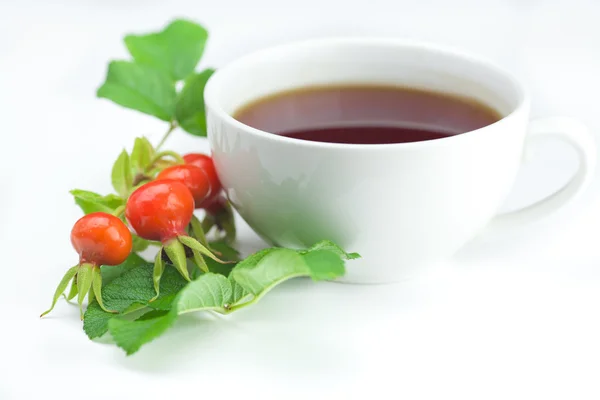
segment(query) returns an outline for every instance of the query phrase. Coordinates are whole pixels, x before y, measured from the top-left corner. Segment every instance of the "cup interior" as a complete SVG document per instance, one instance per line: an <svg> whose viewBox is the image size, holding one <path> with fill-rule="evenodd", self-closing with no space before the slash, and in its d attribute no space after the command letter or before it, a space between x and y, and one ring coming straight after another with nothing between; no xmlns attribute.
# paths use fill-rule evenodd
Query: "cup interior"
<svg viewBox="0 0 600 400"><path fill-rule="evenodd" d="M325 39L289 44L257 52L242 58L217 71L209 81L205 90L206 106L223 118L233 120L232 115L240 108L257 99L283 91L312 86L358 84L403 86L440 92L470 98L490 106L505 118L523 104L526 96L524 90L512 76L490 62L437 46L387 39Z"/></svg>

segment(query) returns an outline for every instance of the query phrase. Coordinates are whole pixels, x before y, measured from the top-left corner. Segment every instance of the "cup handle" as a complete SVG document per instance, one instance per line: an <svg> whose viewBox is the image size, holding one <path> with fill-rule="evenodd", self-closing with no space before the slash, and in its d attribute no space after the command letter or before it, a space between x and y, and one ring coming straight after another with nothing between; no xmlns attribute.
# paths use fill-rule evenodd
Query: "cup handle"
<svg viewBox="0 0 600 400"><path fill-rule="evenodd" d="M501 214L495 217L491 224L493 228L532 222L553 212L578 196L589 184L593 176L596 160L596 148L593 136L584 124L574 119L567 117L548 117L531 121L528 131L527 142L544 137L558 138L570 144L577 152L579 160L579 168L569 182L556 192L531 205L518 210Z"/></svg>

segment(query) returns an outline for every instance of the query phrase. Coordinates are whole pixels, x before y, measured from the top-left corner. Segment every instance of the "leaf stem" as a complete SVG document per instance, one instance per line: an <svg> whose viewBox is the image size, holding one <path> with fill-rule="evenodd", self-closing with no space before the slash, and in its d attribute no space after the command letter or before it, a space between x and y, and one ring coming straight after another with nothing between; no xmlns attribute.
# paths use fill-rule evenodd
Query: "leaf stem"
<svg viewBox="0 0 600 400"><path fill-rule="evenodd" d="M184 164L185 162L181 155L174 151L166 150L160 152L156 154L155 159L156 162L164 157L169 156L176 160L178 164Z"/></svg>
<svg viewBox="0 0 600 400"><path fill-rule="evenodd" d="M171 134L178 126L176 122L177 121L171 121L169 128L162 138L158 144L155 149L157 153L164 144Z"/></svg>
<svg viewBox="0 0 600 400"><path fill-rule="evenodd" d="M120 218L125 210L125 206L123 205L118 207L113 211L113 215L119 218Z"/></svg>
<svg viewBox="0 0 600 400"><path fill-rule="evenodd" d="M183 164L185 163L182 157L177 153L173 151L165 150L157 153L151 161L148 167L146 168L145 173L152 175L153 174L162 171L163 167L157 168L156 164L163 159L162 158L167 156L171 157L176 160L176 164Z"/></svg>

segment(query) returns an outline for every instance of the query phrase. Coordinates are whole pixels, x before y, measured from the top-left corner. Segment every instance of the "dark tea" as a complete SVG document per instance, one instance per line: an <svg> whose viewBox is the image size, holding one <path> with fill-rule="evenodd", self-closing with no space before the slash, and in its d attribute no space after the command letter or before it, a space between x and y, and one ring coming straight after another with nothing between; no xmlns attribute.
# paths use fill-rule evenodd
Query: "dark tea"
<svg viewBox="0 0 600 400"><path fill-rule="evenodd" d="M268 132L303 140L322 142L357 144L378 144L416 142L442 138L463 133L489 125L501 119L501 115L490 107L475 100L438 92L405 87L360 85L331 86L309 87L278 93L259 99L241 108L234 114L234 118L247 125Z"/></svg>

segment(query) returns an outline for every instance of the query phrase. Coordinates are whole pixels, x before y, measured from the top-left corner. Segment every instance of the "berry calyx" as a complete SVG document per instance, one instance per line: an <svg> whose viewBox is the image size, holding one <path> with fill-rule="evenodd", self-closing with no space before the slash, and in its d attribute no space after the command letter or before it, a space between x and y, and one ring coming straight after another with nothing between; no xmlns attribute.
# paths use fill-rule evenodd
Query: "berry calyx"
<svg viewBox="0 0 600 400"><path fill-rule="evenodd" d="M100 266L105 265L111 266L121 264L130 255L132 248L132 237L130 231L121 220L113 215L101 212L95 212L82 217L74 224L71 234L72 245L79 255L79 264L69 269L65 274L56 289L50 309L39 315L42 317L52 311L58 299L64 292L71 281L71 290L67 298L69 300L77 296L81 316L83 320L83 301L88 295L88 302L95 298L99 305L104 311L113 313L117 312L106 309L103 303L101 295L102 281Z"/></svg>

